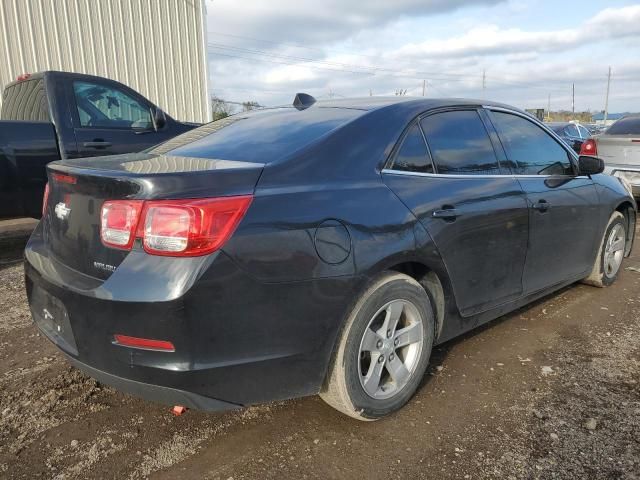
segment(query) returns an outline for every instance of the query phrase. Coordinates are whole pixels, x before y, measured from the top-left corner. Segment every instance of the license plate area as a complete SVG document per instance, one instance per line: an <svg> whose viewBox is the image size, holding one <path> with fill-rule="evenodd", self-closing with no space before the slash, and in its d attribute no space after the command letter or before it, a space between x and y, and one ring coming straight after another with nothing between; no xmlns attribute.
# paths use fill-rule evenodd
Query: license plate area
<svg viewBox="0 0 640 480"><path fill-rule="evenodd" d="M73 355L78 355L77 347L70 323L68 314L66 309L61 301L38 286L34 286L31 297L30 306L34 321L40 330L51 340L58 346L65 351Z"/></svg>

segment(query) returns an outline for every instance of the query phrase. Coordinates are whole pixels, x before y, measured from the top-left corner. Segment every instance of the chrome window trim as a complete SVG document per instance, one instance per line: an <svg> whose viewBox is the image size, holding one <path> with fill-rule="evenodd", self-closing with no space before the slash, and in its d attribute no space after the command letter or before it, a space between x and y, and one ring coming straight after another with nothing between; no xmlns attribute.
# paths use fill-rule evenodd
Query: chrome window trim
<svg viewBox="0 0 640 480"><path fill-rule="evenodd" d="M578 176L554 175L528 175L508 174L484 175L462 174L446 174L432 173L414 172L389 169L386 168L381 171L382 174L402 175L426 177L447 178L468 178L466 179L475 178L539 178L562 177L569 177L575 179L587 179L590 177L582 175Z"/></svg>

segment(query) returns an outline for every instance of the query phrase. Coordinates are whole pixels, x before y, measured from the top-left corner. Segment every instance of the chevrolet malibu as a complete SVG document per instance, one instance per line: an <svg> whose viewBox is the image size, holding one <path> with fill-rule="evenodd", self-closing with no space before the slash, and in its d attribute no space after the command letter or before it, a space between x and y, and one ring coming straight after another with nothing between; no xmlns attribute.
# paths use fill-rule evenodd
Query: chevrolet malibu
<svg viewBox="0 0 640 480"><path fill-rule="evenodd" d="M315 394L343 413L362 420L376 420L404 406L421 383L434 346L579 280L602 287L612 284L632 247L637 206L624 181L601 173L604 163L596 157L578 156L548 128L522 111L501 104L455 99L374 98L320 102L300 93L292 106L243 113L200 127L143 153L91 159L62 160L49 165L43 215L25 250L26 286L34 322L76 367L104 383L157 402L206 410L221 410L270 401Z"/></svg>

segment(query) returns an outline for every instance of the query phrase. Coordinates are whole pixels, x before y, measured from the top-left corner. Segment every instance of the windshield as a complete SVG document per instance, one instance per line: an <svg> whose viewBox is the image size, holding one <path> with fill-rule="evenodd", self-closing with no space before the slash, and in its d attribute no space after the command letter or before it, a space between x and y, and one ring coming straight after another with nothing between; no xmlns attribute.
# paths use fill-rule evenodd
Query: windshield
<svg viewBox="0 0 640 480"><path fill-rule="evenodd" d="M213 122L179 136L149 151L154 154L165 154L176 156L244 161L259 163L271 163L301 148L365 112L361 110L317 107L300 111L293 108L272 109L239 114Z"/></svg>

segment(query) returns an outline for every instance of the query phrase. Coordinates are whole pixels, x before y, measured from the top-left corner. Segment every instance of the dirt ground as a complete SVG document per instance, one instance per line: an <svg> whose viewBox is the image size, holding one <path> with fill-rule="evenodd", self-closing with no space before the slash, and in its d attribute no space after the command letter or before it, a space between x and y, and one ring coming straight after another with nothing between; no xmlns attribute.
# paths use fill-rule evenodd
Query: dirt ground
<svg viewBox="0 0 640 480"><path fill-rule="evenodd" d="M396 478L529 479L640 479L640 272L630 269L640 267L640 243L615 286L602 290L578 284L437 348L421 388L407 407L387 420L364 424L338 414L316 397L271 404L223 414L208 414L192 411L175 418L169 408L142 401L99 384L70 367L51 344L32 325L24 293L20 252L24 239L0 244L0 478L40 478L73 479L97 478L214 479Z"/></svg>

